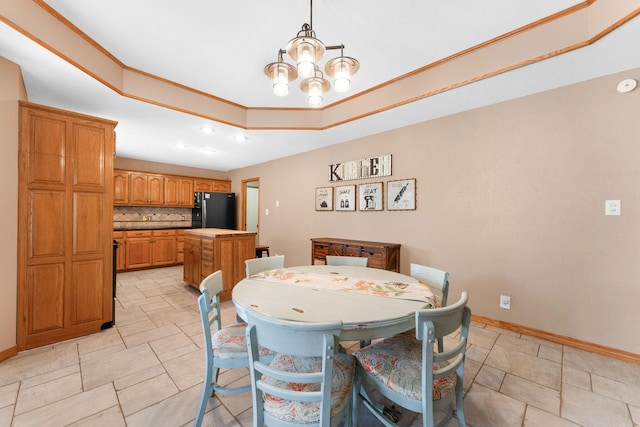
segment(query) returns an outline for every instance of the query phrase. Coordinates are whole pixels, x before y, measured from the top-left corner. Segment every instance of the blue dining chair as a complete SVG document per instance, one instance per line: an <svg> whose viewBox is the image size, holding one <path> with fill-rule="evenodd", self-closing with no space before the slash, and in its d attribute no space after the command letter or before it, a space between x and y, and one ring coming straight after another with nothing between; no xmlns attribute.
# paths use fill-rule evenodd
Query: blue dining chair
<svg viewBox="0 0 640 427"><path fill-rule="evenodd" d="M222 324L219 295L223 288L222 271L216 271L204 279L200 285L201 295L197 298L203 331L205 356L205 375L202 393L193 426L199 427L202 423L207 403L212 396L217 392L221 394L234 394L251 391L251 384L238 387L222 387L218 382L219 368L243 368L249 366L249 358L246 340L246 324L240 323L225 327ZM263 357L268 358L273 356L267 349L261 349L260 353Z"/></svg>
<svg viewBox="0 0 640 427"><path fill-rule="evenodd" d="M344 421L344 427L351 426L352 389L355 367L355 359L350 355L337 352L342 321L325 323L303 322L295 322L264 316L253 310L247 310L248 325L246 330L249 353L253 406L253 426L305 426L334 427ZM277 354L269 364L259 360L259 345L268 348Z"/></svg>
<svg viewBox="0 0 640 427"><path fill-rule="evenodd" d="M384 426L393 427L397 425L389 420L382 404L370 397L368 390L374 389L397 405L422 415L422 427L431 427L435 426L434 411L446 410L446 415L437 426L445 426L455 413L459 426L466 426L463 399L463 381L465 357L471 312L467 306L468 298L467 292L463 292L460 300L454 304L446 307L416 311L416 323L415 336L405 333L395 335L358 350L353 353L357 360L356 377L353 400L353 424L357 425L357 407L360 401ZM457 343L445 352L435 352L434 347L437 339L453 333L460 329ZM367 392L362 393L362 385Z"/></svg>
<svg viewBox="0 0 640 427"><path fill-rule="evenodd" d="M345 256L327 255L326 258L326 265L339 266L339 265L354 266L359 266L366 267L368 263L368 257Z"/></svg>
<svg viewBox="0 0 640 427"><path fill-rule="evenodd" d="M284 268L285 255L276 255L274 256L264 257L245 260L246 270L246 277L250 277L252 275L257 274L261 272L280 268Z"/></svg>
<svg viewBox="0 0 640 427"><path fill-rule="evenodd" d="M410 275L422 283L428 286L434 293L437 305L440 307L446 306L448 296L449 284L448 279L449 273L438 269L422 265L412 263L410 266ZM438 338L438 351L443 352L443 338Z"/></svg>

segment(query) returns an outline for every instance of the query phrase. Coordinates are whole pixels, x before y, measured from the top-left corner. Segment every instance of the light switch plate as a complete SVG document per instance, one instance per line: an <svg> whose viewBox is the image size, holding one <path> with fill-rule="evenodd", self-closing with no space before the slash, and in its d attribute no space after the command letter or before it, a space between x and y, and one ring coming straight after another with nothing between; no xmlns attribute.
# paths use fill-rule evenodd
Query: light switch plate
<svg viewBox="0 0 640 427"><path fill-rule="evenodd" d="M610 215L614 215L619 216L621 213L621 201L619 200L606 200L605 205L605 215L610 216Z"/></svg>

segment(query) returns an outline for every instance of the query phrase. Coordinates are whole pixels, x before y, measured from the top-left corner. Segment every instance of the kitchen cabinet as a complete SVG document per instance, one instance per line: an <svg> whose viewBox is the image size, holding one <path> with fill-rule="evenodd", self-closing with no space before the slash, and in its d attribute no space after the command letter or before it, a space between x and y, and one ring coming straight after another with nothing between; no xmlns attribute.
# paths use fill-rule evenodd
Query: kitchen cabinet
<svg viewBox="0 0 640 427"><path fill-rule="evenodd" d="M126 248L124 232L122 231L113 231L113 238L118 244L118 248L116 254L116 272L124 271L126 267Z"/></svg>
<svg viewBox="0 0 640 427"><path fill-rule="evenodd" d="M194 192L231 192L231 182L226 180L219 180L200 178L194 178Z"/></svg>
<svg viewBox="0 0 640 427"><path fill-rule="evenodd" d="M132 172L131 171L129 179L129 196L130 194L129 204L138 206L147 205L164 205L164 176L162 175Z"/></svg>
<svg viewBox="0 0 640 427"><path fill-rule="evenodd" d="M176 263L183 263L184 261L184 231L183 229L179 229L177 230L176 231Z"/></svg>
<svg viewBox="0 0 640 427"><path fill-rule="evenodd" d="M176 239L175 230L153 230L151 242L152 250L151 266L156 266L171 265L176 263Z"/></svg>
<svg viewBox="0 0 640 427"><path fill-rule="evenodd" d="M213 186L214 184L213 179L195 178L194 181L194 191L197 192L212 192L213 190Z"/></svg>
<svg viewBox="0 0 640 427"><path fill-rule="evenodd" d="M201 281L201 237L195 236L184 235L184 257L183 280L194 288L199 289L199 285Z"/></svg>
<svg viewBox="0 0 640 427"><path fill-rule="evenodd" d="M223 280L223 289L221 293L221 300L225 301L231 299L232 287L246 276L244 260L255 258L255 246L256 232L210 228L202 229L185 230L184 281L198 290L201 280L215 271L222 270Z"/></svg>
<svg viewBox="0 0 640 427"><path fill-rule="evenodd" d="M164 191L165 189L165 197L164 202L165 206L186 207L192 208L194 205L194 179L192 178L179 177L175 176L165 176Z"/></svg>
<svg viewBox="0 0 640 427"><path fill-rule="evenodd" d="M17 350L37 347L101 331L101 327L111 323L113 295L112 279L113 261L112 227L113 211L113 164L116 122L26 102L19 102L19 150L17 292Z"/></svg>
<svg viewBox="0 0 640 427"><path fill-rule="evenodd" d="M114 184L113 201L114 205L129 205L129 172L119 171L121 172L114 172Z"/></svg>
<svg viewBox="0 0 640 427"><path fill-rule="evenodd" d="M176 230L130 230L125 232L125 269L129 270L160 266L171 265L176 263L177 254L176 247Z"/></svg>
<svg viewBox="0 0 640 427"><path fill-rule="evenodd" d="M400 244L330 238L315 238L310 240L312 241L312 246L311 263L315 265L315 261L326 262L326 255L351 256L368 257L368 267L378 268L398 272L400 268Z"/></svg>
<svg viewBox="0 0 640 427"><path fill-rule="evenodd" d="M151 230L138 230L134 231L125 231L126 245L126 259L125 263L126 269L132 269L150 267L152 264L151 236L152 232Z"/></svg>
<svg viewBox="0 0 640 427"><path fill-rule="evenodd" d="M231 192L231 181L214 180L213 187L213 191L216 192Z"/></svg>

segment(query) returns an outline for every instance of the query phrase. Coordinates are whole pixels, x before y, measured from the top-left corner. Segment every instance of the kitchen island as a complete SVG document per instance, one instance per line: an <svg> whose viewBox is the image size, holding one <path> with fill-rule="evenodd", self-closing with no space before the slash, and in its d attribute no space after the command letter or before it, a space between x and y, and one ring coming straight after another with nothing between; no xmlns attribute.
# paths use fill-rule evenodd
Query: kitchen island
<svg viewBox="0 0 640 427"><path fill-rule="evenodd" d="M230 300L233 286L245 277L245 260L255 258L255 252L256 232L211 228L203 228L199 229L184 230L184 270L183 277L184 281L193 287L199 289L200 282L210 274L218 270L222 270L223 280L223 290L221 294L222 301Z"/></svg>

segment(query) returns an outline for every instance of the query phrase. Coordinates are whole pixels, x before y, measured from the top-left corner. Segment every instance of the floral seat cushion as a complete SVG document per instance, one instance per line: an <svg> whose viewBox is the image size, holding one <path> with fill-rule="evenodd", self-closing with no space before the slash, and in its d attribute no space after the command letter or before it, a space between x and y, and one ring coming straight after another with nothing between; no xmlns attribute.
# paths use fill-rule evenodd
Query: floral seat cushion
<svg viewBox="0 0 640 427"><path fill-rule="evenodd" d="M214 357L221 359L233 359L248 358L248 352L245 333L247 324L241 323L225 327L216 332L212 337L212 345ZM273 353L268 349L259 346L260 356L267 356Z"/></svg>
<svg viewBox="0 0 640 427"><path fill-rule="evenodd" d="M404 397L415 400L422 400L421 382L422 356L422 342L416 339L409 334L399 334L358 350L353 353L360 365L377 380L393 391ZM455 373L433 381L433 400L435 401L445 397L454 390L457 379ZM434 366L434 370L443 367L444 365Z"/></svg>
<svg viewBox="0 0 640 427"><path fill-rule="evenodd" d="M283 399L265 393L263 396L264 410L272 416L283 421L304 424L319 423L319 402L301 402ZM354 375L355 359L350 355L337 353L334 357L334 366L332 380L331 405L331 417L343 410L350 397ZM277 354L270 364L271 367L292 372L317 372L321 370L321 357L300 357L283 354ZM306 384L292 383L287 383L268 378L262 377L268 383L298 391L319 391L321 386L317 383Z"/></svg>

